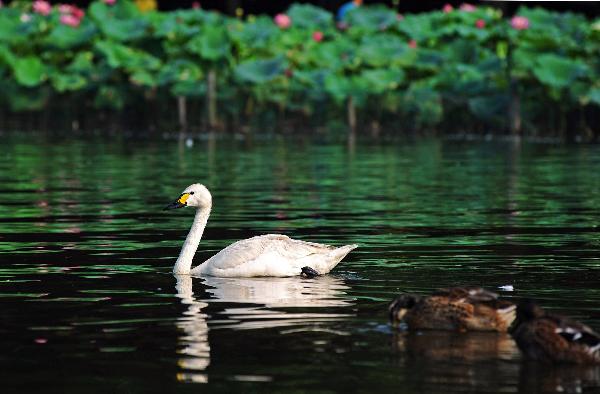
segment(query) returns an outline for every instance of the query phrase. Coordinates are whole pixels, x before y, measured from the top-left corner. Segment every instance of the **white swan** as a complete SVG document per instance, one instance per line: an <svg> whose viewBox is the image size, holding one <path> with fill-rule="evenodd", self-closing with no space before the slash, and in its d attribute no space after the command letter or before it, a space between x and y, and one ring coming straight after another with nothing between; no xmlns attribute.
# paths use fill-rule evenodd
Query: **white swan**
<svg viewBox="0 0 600 394"><path fill-rule="evenodd" d="M193 257L197 249L210 214L212 203L212 196L206 187L201 184L192 184L183 191L177 200L168 205L165 209L174 209L188 206L196 208L196 214L192 225L173 269L173 274L181 274L204 275L222 277L258 277L262 276L279 277L297 276L303 273L310 274L326 274L332 269L352 250L358 246L354 244L337 248L332 246L295 240L284 235L272 234L258 236L233 243L197 267L191 269Z"/></svg>

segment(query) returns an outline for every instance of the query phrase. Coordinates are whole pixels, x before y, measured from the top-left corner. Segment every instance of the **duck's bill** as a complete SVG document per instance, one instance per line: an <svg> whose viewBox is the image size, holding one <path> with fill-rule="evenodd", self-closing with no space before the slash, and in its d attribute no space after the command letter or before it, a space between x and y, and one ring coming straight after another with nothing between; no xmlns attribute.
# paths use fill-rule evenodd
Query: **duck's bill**
<svg viewBox="0 0 600 394"><path fill-rule="evenodd" d="M181 208L186 206L186 204L181 202L179 199L167 205L163 210L169 210Z"/></svg>

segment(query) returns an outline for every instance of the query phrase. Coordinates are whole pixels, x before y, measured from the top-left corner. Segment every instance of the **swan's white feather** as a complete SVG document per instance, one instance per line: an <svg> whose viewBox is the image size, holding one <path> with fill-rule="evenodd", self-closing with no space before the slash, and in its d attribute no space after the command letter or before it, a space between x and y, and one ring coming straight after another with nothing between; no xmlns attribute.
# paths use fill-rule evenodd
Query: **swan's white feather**
<svg viewBox="0 0 600 394"><path fill-rule="evenodd" d="M285 235L269 234L238 241L230 245L191 271L191 274L225 277L251 277L268 276L281 277L299 275L302 267L309 266L322 274L326 274L349 252L357 246L350 245L337 248L332 246L291 239Z"/></svg>
<svg viewBox="0 0 600 394"><path fill-rule="evenodd" d="M174 203L170 204L168 208L188 206L196 208L196 214L192 225L173 270L174 274L183 274L202 275L222 277L258 277L262 276L283 277L300 275L303 267L309 267L321 274L329 273L356 245L349 245L337 247L292 239L284 235L272 234L258 236L233 243L194 269L191 269L192 261L200 241L209 217L212 205L212 197L206 186L199 184L195 184L188 186Z"/></svg>

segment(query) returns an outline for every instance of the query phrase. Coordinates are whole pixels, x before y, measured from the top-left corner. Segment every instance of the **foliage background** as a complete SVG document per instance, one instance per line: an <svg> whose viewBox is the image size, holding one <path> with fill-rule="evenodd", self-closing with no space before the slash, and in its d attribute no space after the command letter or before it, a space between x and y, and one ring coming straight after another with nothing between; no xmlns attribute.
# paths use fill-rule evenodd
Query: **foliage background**
<svg viewBox="0 0 600 394"><path fill-rule="evenodd" d="M384 6L364 6L351 11L341 27L330 12L307 4L293 4L285 14L291 22L289 26L278 25L271 17L247 15L236 18L200 9L143 12L128 0L112 2L96 1L91 4L76 27L62 23L63 12L56 5L47 16L34 11L31 3L14 3L0 10L0 104L5 119L34 119L32 127L65 119L87 129L109 123L160 129L183 122L176 106L186 102L186 123L194 127L206 126L207 101L214 101L220 119L213 127L267 124L321 124L346 121L350 106L355 108L359 123L398 132L421 130L522 131L529 134L563 135L573 128L588 139L597 137L600 99L600 19L590 21L578 14L552 12L536 8L520 8L517 15L527 19L527 28L516 29L500 10L489 7L463 7L451 10L401 15ZM207 77L212 74L216 79L215 98L207 89Z"/></svg>

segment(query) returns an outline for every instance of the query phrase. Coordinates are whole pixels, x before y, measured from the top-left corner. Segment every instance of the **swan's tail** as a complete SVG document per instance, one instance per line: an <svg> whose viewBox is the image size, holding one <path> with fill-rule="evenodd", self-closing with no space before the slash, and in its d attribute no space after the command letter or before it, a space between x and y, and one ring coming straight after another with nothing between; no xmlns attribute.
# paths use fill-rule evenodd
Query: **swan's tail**
<svg viewBox="0 0 600 394"><path fill-rule="evenodd" d="M346 245L332 250L322 259L321 264L317 264L317 267L313 267L321 274L326 274L330 272L349 252L358 247L358 244L353 244L349 245Z"/></svg>

